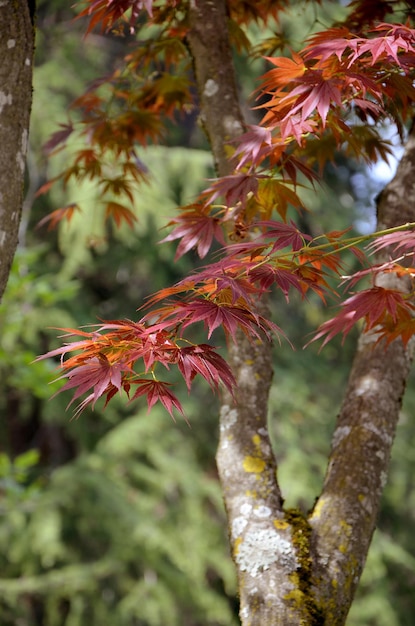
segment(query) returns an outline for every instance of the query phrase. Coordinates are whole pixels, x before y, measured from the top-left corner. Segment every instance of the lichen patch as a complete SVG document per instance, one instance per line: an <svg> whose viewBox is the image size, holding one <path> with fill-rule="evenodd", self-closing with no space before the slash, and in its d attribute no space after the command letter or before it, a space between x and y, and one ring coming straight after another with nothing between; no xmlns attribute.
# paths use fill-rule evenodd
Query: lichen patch
<svg viewBox="0 0 415 626"><path fill-rule="evenodd" d="M254 516L260 519L266 519L270 517L272 513L272 511L270 507L263 505L259 505L261 506L255 507L253 512Z"/></svg>
<svg viewBox="0 0 415 626"><path fill-rule="evenodd" d="M336 427L332 440L332 446L333 448L339 445L340 442L349 435L351 431L351 427L349 426L342 426L337 428Z"/></svg>
<svg viewBox="0 0 415 626"><path fill-rule="evenodd" d="M227 405L222 405L220 413L220 428L222 432L230 428L237 422L238 418L238 410Z"/></svg>
<svg viewBox="0 0 415 626"><path fill-rule="evenodd" d="M232 521L231 530L232 538L235 540L240 536L246 527L248 523L247 518L242 516L238 516Z"/></svg>
<svg viewBox="0 0 415 626"><path fill-rule="evenodd" d="M2 113L3 109L6 105L12 105L13 99L11 94L7 94L4 92L0 91L0 114Z"/></svg>
<svg viewBox="0 0 415 626"><path fill-rule="evenodd" d="M239 566L240 570L248 572L251 576L255 577L262 571L268 570L271 565L278 562L280 566L289 573L295 571L298 565L294 549L289 541L280 536L277 532L272 529L258 529L247 532L242 540L239 544L236 556L236 561Z"/></svg>
<svg viewBox="0 0 415 626"><path fill-rule="evenodd" d="M215 95L218 91L219 89L219 85L212 79L208 79L205 84L203 92L206 97L211 97Z"/></svg>

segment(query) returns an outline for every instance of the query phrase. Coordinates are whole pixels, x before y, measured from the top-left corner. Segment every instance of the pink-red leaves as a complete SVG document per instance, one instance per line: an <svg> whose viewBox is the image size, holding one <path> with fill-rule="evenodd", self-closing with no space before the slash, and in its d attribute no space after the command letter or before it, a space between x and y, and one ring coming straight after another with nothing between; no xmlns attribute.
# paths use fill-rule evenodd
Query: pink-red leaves
<svg viewBox="0 0 415 626"><path fill-rule="evenodd" d="M131 399L134 400L142 396L146 397L148 408L149 411L158 401L160 401L174 420L173 408L176 408L184 418L185 417L183 409L178 399L169 389L169 383L153 379L140 379L132 382L137 387Z"/></svg>
<svg viewBox="0 0 415 626"><path fill-rule="evenodd" d="M233 207L239 203L244 206L250 194L256 195L258 187L258 176L244 173L238 173L220 178L214 181L212 185L204 193L208 199L208 203L214 203L219 197L224 196L227 207Z"/></svg>
<svg viewBox="0 0 415 626"><path fill-rule="evenodd" d="M193 204L186 207L182 207L180 215L169 222L168 225L176 225L172 232L159 243L162 243L180 239L175 256L175 261L195 247L200 258L204 258L208 252L214 239L218 240L223 246L225 243L222 230L218 218L210 215L208 207L197 204Z"/></svg>
<svg viewBox="0 0 415 626"><path fill-rule="evenodd" d="M60 391L76 388L74 395L68 406L75 400L92 388L93 391L84 402L83 407L90 403L94 406L97 400L104 394L109 392L112 388L121 389L121 380L122 366L118 363L111 365L103 353L86 360L84 364L71 371L65 373L59 378L69 378Z"/></svg>
<svg viewBox="0 0 415 626"><path fill-rule="evenodd" d="M404 299L402 292L381 287L372 287L348 298L341 305L342 310L332 319L322 324L314 337L313 341L324 337L323 346L335 336L340 333L345 337L359 320L364 320L366 332L378 326L390 325L394 326L402 319L406 320L415 309L411 303Z"/></svg>
<svg viewBox="0 0 415 626"><path fill-rule="evenodd" d="M233 388L236 383L235 379L229 367L224 359L214 351L213 347L206 344L197 345L183 348L178 356L178 366L184 378L189 391L190 391L192 382L195 376L199 373L209 383L212 388L217 389L221 381L232 394Z"/></svg>
<svg viewBox="0 0 415 626"><path fill-rule="evenodd" d="M88 5L79 15L79 17L88 16L90 21L86 32L91 32L99 24L104 32L111 29L120 18L122 18L127 11L131 10L129 21L131 28L134 28L140 13L144 7L150 16L152 15L153 0L86 0Z"/></svg>
<svg viewBox="0 0 415 626"><path fill-rule="evenodd" d="M106 400L105 405L118 393L123 389L130 398L131 386L137 387L131 399L146 396L149 409L159 400L171 415L174 407L183 415L183 410L179 401L170 389L170 383L158 380L154 373L154 369L157 364L163 365L168 369L176 365L183 376L189 391L194 378L198 373L216 390L222 382L231 393L235 380L229 367L222 357L217 354L214 347L206 344L196 345L186 341L184 347L177 337L161 329L160 324L146 325L125 320L107 322L91 332L63 328L69 336L80 335L82 340L69 343L38 358L41 359L60 356L60 367L63 373L58 379L67 378L67 382L58 392L74 389L74 395L68 406L85 393L90 392L77 408L75 415L79 415L88 405L94 406L99 398L105 396ZM138 373L134 369L140 360L144 365L144 372ZM153 378L146 377L147 372L152 372Z"/></svg>
<svg viewBox="0 0 415 626"><path fill-rule="evenodd" d="M351 32L345 27L328 29L313 36L305 48L290 59L280 57L267 59L277 67L264 75L261 90L267 102L259 107L266 110L262 124L267 133L266 144L259 149L252 148L251 136L243 139L248 142L246 154L251 153L254 162L260 162L265 154L273 161L274 146L279 160L281 156L281 138L286 142L286 150L293 140L304 147L311 136L320 137L327 127L332 133L337 147L341 147L350 132L350 126L344 123L345 116L353 111L365 122L372 120L376 122L390 116L401 129L415 98L413 83L413 71L415 56L415 30L401 24L379 24L366 36L359 36ZM359 151L355 140L356 153L364 153L364 144ZM241 161L247 162L247 155Z"/></svg>
<svg viewBox="0 0 415 626"><path fill-rule="evenodd" d="M269 229L264 232L263 237L264 238L273 240L271 251L271 253L286 247L291 247L294 252L299 250L304 246L306 241L311 241L312 237L309 235L301 233L294 222L291 220L289 224L275 221L269 221L259 222L258 226L266 227Z"/></svg>
<svg viewBox="0 0 415 626"><path fill-rule="evenodd" d="M208 338L210 338L214 330L221 327L236 341L236 332L238 328L242 329L246 334L259 337L257 329L259 328L267 334L270 328L276 328L273 324L264 318L255 314L246 308L232 305L225 303L219 303L205 299L196 299L185 303L177 302L175 317L183 320L183 329L194 323L201 321L203 322L208 331Z"/></svg>
<svg viewBox="0 0 415 626"><path fill-rule="evenodd" d="M59 124L61 130L56 131L49 139L44 145L43 147L46 153L50 153L59 145L66 142L68 138L72 133L74 129L72 122L67 123L69 124Z"/></svg>
<svg viewBox="0 0 415 626"><path fill-rule="evenodd" d="M254 281L258 283L263 291L267 291L273 286L280 288L287 302L289 298L289 291L291 287L297 290L298 292L303 293L304 289L300 278L295 274L296 268L295 263L290 266L287 262L287 264L275 267L270 264L258 264L253 266L252 270L249 271L249 274Z"/></svg>
<svg viewBox="0 0 415 626"><path fill-rule="evenodd" d="M317 34L310 38L310 43L305 49L305 60L316 59L326 62L334 53L339 61L346 60L349 68L358 60L366 57L372 66L380 60L390 63L392 61L399 67L401 63L400 53L414 52L415 42L415 30L401 24L390 24L382 23L373 28L371 32L379 36L361 37L352 34L344 27L330 29Z"/></svg>
<svg viewBox="0 0 415 626"><path fill-rule="evenodd" d="M368 245L368 249L374 252L378 252L385 249L392 249L398 253L403 253L412 257L415 252L415 234L414 230L403 230L397 232L391 233L378 237Z"/></svg>
<svg viewBox="0 0 415 626"><path fill-rule="evenodd" d="M244 155L238 160L237 170L241 169L244 165L251 163L258 164L269 154L272 143L272 135L270 129L259 126L252 125L248 126L249 130L234 141L238 146L233 156L235 158L239 155Z"/></svg>
<svg viewBox="0 0 415 626"><path fill-rule="evenodd" d="M301 112L301 121L304 127L303 132L310 130L304 125L305 120L310 117L314 110L318 112L322 121L323 129L325 126L328 110L334 105L341 106L342 100L342 94L343 82L336 76L332 77L326 76L324 71L314 70L305 75L301 85L296 87L284 98L279 101L282 106L287 100L292 101L295 97L295 102L290 107L290 117L295 115L297 112Z"/></svg>
<svg viewBox="0 0 415 626"><path fill-rule="evenodd" d="M76 210L80 211L80 207L74 203L70 203L72 204L60 208L55 210L40 220L37 225L37 228L47 224L48 226L48 230L52 230L57 227L60 222L65 219L69 222L72 218Z"/></svg>
<svg viewBox="0 0 415 626"><path fill-rule="evenodd" d="M82 339L54 350L44 356L61 357L62 378L67 380L62 390L74 389L73 401L86 393L77 413L103 396L107 401L123 390L135 399L145 396L149 410L159 401L173 417L174 409L184 413L168 382L157 379L156 368L161 365L165 371L177 368L189 390L198 373L215 391L221 383L231 392L236 381L224 359L209 344L192 344L184 335L193 324L203 322L209 338L220 327L234 341L239 330L256 339L283 331L256 311L257 298L276 285L287 299L291 288L304 295L311 289L323 299L332 289L327 275L340 276L343 233L333 232L315 239L300 232L293 221L286 223L287 209L303 207L296 188L298 172L312 184L316 181L315 163L322 168L340 147L369 162L388 155L389 148L372 123L391 117L402 129L414 102L415 31L408 26L381 24L362 36L345 27L329 29L312 37L301 52L267 60L274 66L263 78L262 88L264 117L261 125L250 125L239 139L230 142L237 146L231 160L236 170L217 180L168 224L174 229L163 241L179 240L176 259L193 249L204 259L215 240L224 246L222 259L151 297L145 315L138 323L115 321L102 324L92 332L68 331ZM136 216L122 202L134 204L135 184L145 179L145 170L134 151L137 144L144 146L162 139L166 118L172 119L192 101L188 55L184 43L185 23L174 14L175 2L153 4L153 0L88 0L81 14L90 18L88 32L98 25L108 31L121 19L133 28L143 8L155 32L125 58L125 67L98 81L74 103L80 112L79 136L86 141L56 180L97 180L108 217L132 227ZM323 339L323 345L339 333L345 336L359 319L380 337L409 339L415 329L409 297L398 291L375 286L345 299L337 316L320 327L314 339ZM413 260L415 244L412 230L380 237L368 248ZM240 24L280 11L271 0L251 1L228 0L230 15ZM393 272L413 275L414 270L391 261L359 272L346 280L350 286L368 273ZM60 128L46 145L52 151L64 143L74 130L70 122ZM70 219L77 205L68 205L42 221L54 224L64 217ZM355 251L353 236L343 247ZM273 176L258 169L266 164ZM272 219L277 212L283 221Z"/></svg>
<svg viewBox="0 0 415 626"><path fill-rule="evenodd" d="M381 59L389 62L393 60L397 66L401 66L401 57L398 55L402 52L407 53L413 53L415 48L415 30L408 27L402 24L389 24L383 23L376 26L372 32L380 35L367 41L363 40L359 48L359 55L363 55L368 52L372 57L372 66Z"/></svg>

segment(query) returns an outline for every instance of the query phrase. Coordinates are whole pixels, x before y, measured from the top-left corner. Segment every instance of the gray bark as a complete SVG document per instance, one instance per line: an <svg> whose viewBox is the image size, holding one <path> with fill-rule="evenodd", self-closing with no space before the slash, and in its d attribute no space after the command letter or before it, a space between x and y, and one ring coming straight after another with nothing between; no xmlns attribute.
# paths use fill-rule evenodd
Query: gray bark
<svg viewBox="0 0 415 626"><path fill-rule="evenodd" d="M276 465L267 428L268 398L272 375L271 343L253 340L240 333L235 344L230 348L228 360L237 380L237 402L225 394L220 415L220 439L217 454L217 464L228 516L231 548L237 571L241 606L240 615L243 624L298 624L304 611L283 600L284 596L291 594L297 588L290 578L296 574L298 563L290 526L282 509L282 500L276 477ZM191 27L188 38L193 59L201 104L201 119L210 141L219 176L230 174L231 168L225 152L225 142L242 133L244 122L238 98L227 25L226 4L224 0L198 0L192 4L190 15ZM266 304L257 304L263 309L258 312L265 314Z"/></svg>
<svg viewBox="0 0 415 626"><path fill-rule="evenodd" d="M313 529L314 575L316 599L327 608L327 622L335 626L344 624L363 568L376 523L381 496L387 475L390 456L403 396L412 358L411 346L405 349L400 339L389 346L378 344L374 333L365 333L360 338L344 399L333 438L331 454L322 493L309 520ZM378 229L391 228L415 220L415 189L413 183L415 171L415 136L412 132L407 142L405 151L394 178L381 194L378 203ZM378 277L378 285L404 291L409 287L405 280L389 274Z"/></svg>
<svg viewBox="0 0 415 626"><path fill-rule="evenodd" d="M25 162L28 141L29 123L32 95L32 73L34 40L33 3L26 0L3 0L0 4L0 151L0 300L5 289L17 244L23 197Z"/></svg>

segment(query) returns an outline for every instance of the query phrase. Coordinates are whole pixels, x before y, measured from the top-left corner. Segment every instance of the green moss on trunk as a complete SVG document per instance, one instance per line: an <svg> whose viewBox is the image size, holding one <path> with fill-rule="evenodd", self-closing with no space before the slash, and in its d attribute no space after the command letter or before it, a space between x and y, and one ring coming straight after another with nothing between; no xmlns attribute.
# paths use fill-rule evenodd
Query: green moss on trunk
<svg viewBox="0 0 415 626"><path fill-rule="evenodd" d="M297 557L300 566L296 572L291 576L295 589L284 598L291 602L297 611L300 609L303 615L302 622L303 626L323 626L325 623L325 612L317 603L312 590L312 566L313 562L310 552L310 544L312 529L308 521L300 510L296 509L289 509L284 512L285 519L291 525L293 543L296 549Z"/></svg>

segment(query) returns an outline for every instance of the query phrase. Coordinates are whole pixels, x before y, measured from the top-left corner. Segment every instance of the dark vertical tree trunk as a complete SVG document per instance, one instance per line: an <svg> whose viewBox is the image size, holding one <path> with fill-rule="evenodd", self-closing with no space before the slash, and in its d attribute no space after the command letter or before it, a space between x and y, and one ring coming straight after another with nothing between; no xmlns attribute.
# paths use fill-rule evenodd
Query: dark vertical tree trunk
<svg viewBox="0 0 415 626"><path fill-rule="evenodd" d="M298 511L285 511L276 475L276 464L267 431L268 394L272 376L271 346L266 342L258 342L241 335L230 350L229 360L237 379L236 403L226 394L221 408L220 423L220 438L217 461L228 517L231 548L238 576L241 607L240 615L243 626L340 626L344 624L364 565L373 533L411 358L410 354L398 340L388 347L377 345L373 334L364 334L360 339L346 394L333 439L332 452L322 492L309 518ZM191 2L189 42L194 63L201 104L201 118L210 141L219 176L228 175L231 169L224 148L225 142L241 132L244 123L239 105L228 35L225 0L199 0ZM415 194L412 182L415 175L415 138L411 136L395 178L382 194L379 204L379 228L392 227L415 219Z"/></svg>
<svg viewBox="0 0 415 626"><path fill-rule="evenodd" d="M32 76L34 37L34 28L33 19L34 3L27 0L7 0L0 3L0 187L0 300L6 286L11 265L17 244L23 197L25 162L29 130L29 123L32 95Z"/></svg>

